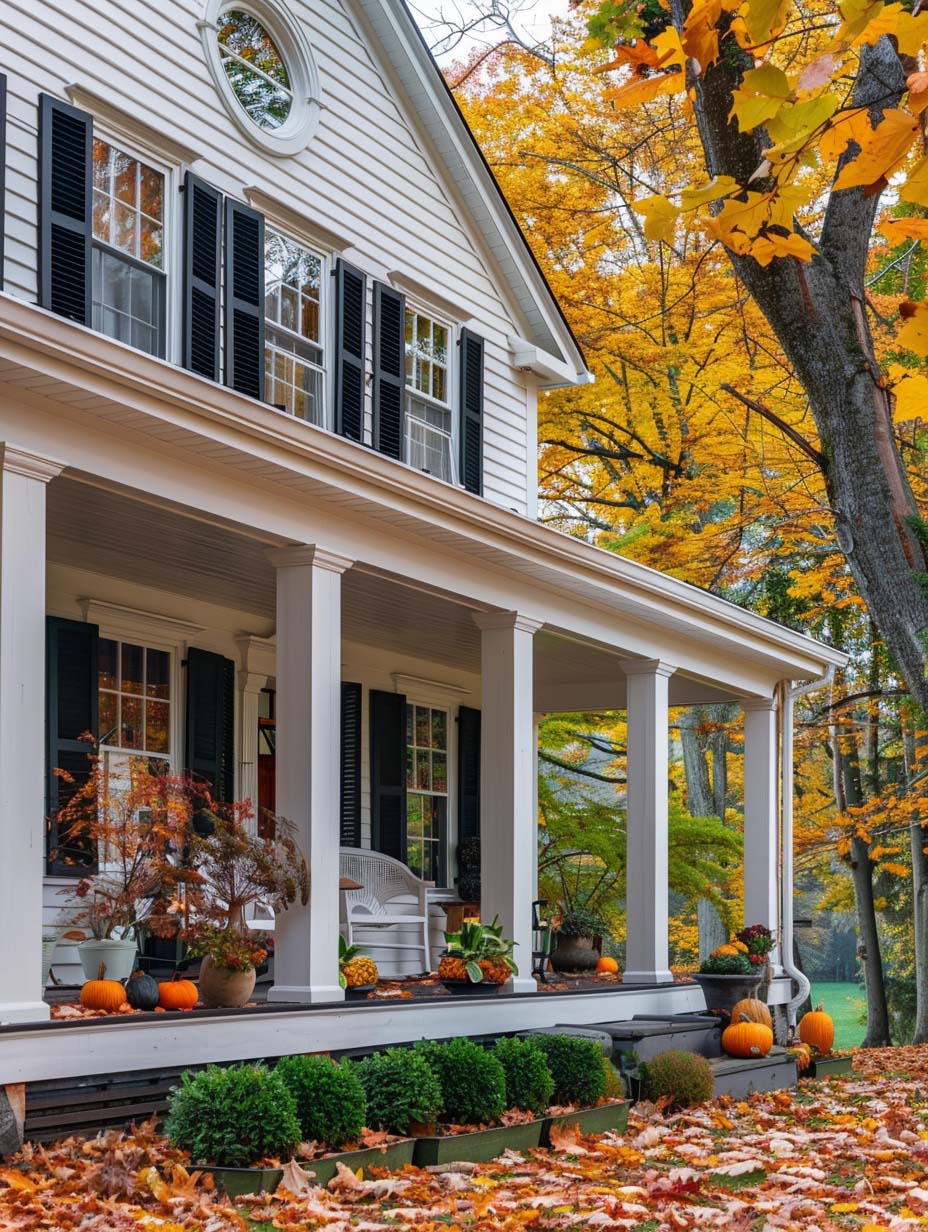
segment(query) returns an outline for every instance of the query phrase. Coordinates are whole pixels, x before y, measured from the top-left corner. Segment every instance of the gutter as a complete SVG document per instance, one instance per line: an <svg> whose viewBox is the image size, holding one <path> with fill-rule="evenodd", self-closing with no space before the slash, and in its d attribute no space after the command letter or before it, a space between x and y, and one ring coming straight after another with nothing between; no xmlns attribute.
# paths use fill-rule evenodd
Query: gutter
<svg viewBox="0 0 928 1232"><path fill-rule="evenodd" d="M793 922L794 856L793 846L794 778L793 753L793 718L795 701L811 691L830 686L834 678L835 665L831 664L822 677L791 688L786 680L779 683L781 726L781 796L780 805L781 827L780 876L781 892L781 957L784 970L798 986L798 990L788 1003L787 1014L790 1031L795 1030L798 1007L808 997L811 985L807 976L797 968L793 958L794 927Z"/></svg>

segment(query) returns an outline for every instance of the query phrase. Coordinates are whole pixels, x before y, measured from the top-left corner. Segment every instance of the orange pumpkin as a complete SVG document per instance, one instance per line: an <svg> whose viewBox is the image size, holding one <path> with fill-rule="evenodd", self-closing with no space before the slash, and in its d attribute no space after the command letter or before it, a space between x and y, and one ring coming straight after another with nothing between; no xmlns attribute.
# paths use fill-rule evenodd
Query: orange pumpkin
<svg viewBox="0 0 928 1232"><path fill-rule="evenodd" d="M114 1012L126 1001L125 989L119 981L104 979L105 964L101 963L99 967L97 979L88 981L83 984L80 994L80 1003L84 1008Z"/></svg>
<svg viewBox="0 0 928 1232"><path fill-rule="evenodd" d="M597 962L596 971L599 973L605 973L614 974L618 973L619 968L616 959L608 956L601 956Z"/></svg>
<svg viewBox="0 0 928 1232"><path fill-rule="evenodd" d="M772 1030L773 1026L771 1013L766 1003L756 998L746 998L736 1003L731 1012L731 1018L733 1022L737 1023L745 1020L760 1023Z"/></svg>
<svg viewBox="0 0 928 1232"><path fill-rule="evenodd" d="M804 1015L799 1025L799 1037L802 1042L811 1046L824 1056L830 1053L834 1043L835 1031L833 1019L824 1010L823 1006L819 1005L813 1010Z"/></svg>
<svg viewBox="0 0 928 1232"><path fill-rule="evenodd" d="M769 1053L774 1043L773 1031L763 1024L745 1020L732 1024L723 1032L721 1041L723 1050L730 1056L746 1058L764 1057Z"/></svg>
<svg viewBox="0 0 928 1232"><path fill-rule="evenodd" d="M199 996L196 984L189 980L178 978L176 973L172 980L159 982L158 989L160 1007L167 1010L185 1010L192 1009L196 1004Z"/></svg>

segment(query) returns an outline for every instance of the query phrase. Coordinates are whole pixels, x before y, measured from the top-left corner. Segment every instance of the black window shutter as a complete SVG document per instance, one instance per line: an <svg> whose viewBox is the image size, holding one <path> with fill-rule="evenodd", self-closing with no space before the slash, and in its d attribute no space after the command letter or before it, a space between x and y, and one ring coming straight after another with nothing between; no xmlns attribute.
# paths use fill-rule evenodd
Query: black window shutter
<svg viewBox="0 0 928 1232"><path fill-rule="evenodd" d="M362 693L361 684L352 682L341 682L341 756L340 829L340 845L347 847L361 847L361 715Z"/></svg>
<svg viewBox="0 0 928 1232"><path fill-rule="evenodd" d="M240 392L260 400L264 398L264 330L265 265L264 220L263 215L227 197L225 217L225 383Z"/></svg>
<svg viewBox="0 0 928 1232"><path fill-rule="evenodd" d="M90 326L92 319L91 246L92 240L92 116L43 93L39 99L39 302L41 306L74 321Z"/></svg>
<svg viewBox="0 0 928 1232"><path fill-rule="evenodd" d="M6 149L7 93L7 80L5 74L0 74L0 291L4 284L4 266L5 248L4 244L5 226Z"/></svg>
<svg viewBox="0 0 928 1232"><path fill-rule="evenodd" d="M195 780L206 785L215 800L228 803L234 797L234 696L235 664L221 655L191 647L187 655L186 729L186 769ZM195 818L195 828L201 831L206 828L201 818Z"/></svg>
<svg viewBox="0 0 928 1232"><path fill-rule="evenodd" d="M405 385L405 297L387 285L375 282L373 309L373 441L375 450L400 460L403 455Z"/></svg>
<svg viewBox="0 0 928 1232"><path fill-rule="evenodd" d="M338 433L350 439L360 442L363 436L365 377L366 307L366 279L364 274L340 258L336 264L335 276L336 282L335 309L336 331L335 364L335 426Z"/></svg>
<svg viewBox="0 0 928 1232"><path fill-rule="evenodd" d="M481 710L460 706L458 715L458 839L479 838L480 834L481 730Z"/></svg>
<svg viewBox="0 0 928 1232"><path fill-rule="evenodd" d="M183 188L184 202L183 337L182 361L185 368L213 380L218 380L220 371L220 294L222 231L222 194L189 171L185 175Z"/></svg>
<svg viewBox="0 0 928 1232"><path fill-rule="evenodd" d="M466 328L461 330L460 343L460 396L461 418L460 476L464 489L477 494L483 494L483 421L484 399L484 340Z"/></svg>
<svg viewBox="0 0 928 1232"><path fill-rule="evenodd" d="M87 732L98 737L98 630L96 625L48 616L46 620L46 816L48 820L47 868L49 873L82 875L96 867L96 852L85 836L70 834L58 825L57 814L91 774L93 746L84 737ZM55 774L56 769L64 771L73 781L69 781Z"/></svg>
<svg viewBox="0 0 928 1232"><path fill-rule="evenodd" d="M406 697L401 694L370 690L372 849L406 862Z"/></svg>

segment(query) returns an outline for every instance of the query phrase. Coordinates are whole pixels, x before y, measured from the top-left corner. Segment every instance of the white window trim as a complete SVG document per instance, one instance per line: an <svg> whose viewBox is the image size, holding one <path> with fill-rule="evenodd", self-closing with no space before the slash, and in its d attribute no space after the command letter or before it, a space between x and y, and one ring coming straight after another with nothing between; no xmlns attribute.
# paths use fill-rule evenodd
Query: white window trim
<svg viewBox="0 0 928 1232"><path fill-rule="evenodd" d="M439 312L425 301L409 296L405 296L405 312L414 312L444 327L448 332L446 371L447 400L443 402L416 389L407 382L405 371L405 341L404 346L404 431L403 435L404 455L406 448L406 422L410 397L417 398L449 413L451 426L451 460L453 477L449 482L437 476L429 476L454 487L462 487L459 460L460 436L461 427L458 400L458 344L461 330L455 320ZM404 464L417 473L423 474L427 473L409 463L404 457ZM405 320L404 316L404 339L405 335Z"/></svg>
<svg viewBox="0 0 928 1232"><path fill-rule="evenodd" d="M314 243L293 233L288 227L279 225L273 218L265 218L265 225L291 242L307 250L320 261L320 291L319 306L320 318L319 341L314 344L305 339L310 345L318 345L322 351L323 424L317 424L301 419L289 412L280 410L267 400L267 390L265 394L266 406L293 421L310 428L332 431L334 420L334 359L335 341L332 325L334 318L331 299L332 291L330 276L333 268L331 256ZM266 327L266 313L264 319Z"/></svg>
<svg viewBox="0 0 928 1232"><path fill-rule="evenodd" d="M290 16L283 7L266 0L207 0L203 18L197 23L209 69L226 110L237 126L250 141L265 152L278 157L292 156L305 148L318 128L322 107L319 73L312 52L301 25ZM265 28L278 49L290 79L293 102L286 122L276 130L263 129L248 116L235 94L222 63L218 40L222 14L233 9L251 15Z"/></svg>
<svg viewBox="0 0 928 1232"><path fill-rule="evenodd" d="M151 270L164 278L165 307L164 324L164 356L151 356L169 363L179 363L180 309L179 291L182 274L179 214L176 205L178 194L178 164L167 161L156 152L149 152L145 145L134 142L131 135L123 135L118 127L111 128L106 122L98 123L94 115L93 139L102 141L160 173L164 179L163 218L163 263L161 268L150 266ZM107 242L93 237L93 245L100 244L105 250L137 260ZM135 350L130 343L121 343Z"/></svg>
<svg viewBox="0 0 928 1232"><path fill-rule="evenodd" d="M453 856L457 843L457 815L456 804L457 782L457 751L458 705L447 697L453 687L443 686L445 700L436 700L437 694L427 689L420 693L405 696L406 705L444 711L447 716L447 727L446 771L447 781L446 832L444 840L444 869L434 888L440 892L455 889L452 878ZM410 746L406 743L404 725L404 754ZM417 794L416 789L407 789L407 794ZM442 793L420 792L418 794L433 795ZM403 678L394 673L394 679ZM463 690L453 689L456 694ZM408 680L416 680L411 677L404 677ZM424 684L433 684L427 680Z"/></svg>

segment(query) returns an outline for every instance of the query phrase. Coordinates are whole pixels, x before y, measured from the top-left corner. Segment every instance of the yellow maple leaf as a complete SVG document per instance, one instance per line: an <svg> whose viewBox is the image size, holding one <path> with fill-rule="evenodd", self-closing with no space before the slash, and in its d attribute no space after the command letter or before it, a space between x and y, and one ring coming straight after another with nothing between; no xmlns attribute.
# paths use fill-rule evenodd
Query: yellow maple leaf
<svg viewBox="0 0 928 1232"><path fill-rule="evenodd" d="M855 41L860 44L875 44L882 35L891 35L895 40L901 55L916 57L928 37L928 13L922 12L913 17L899 2L883 6L881 12L868 22L865 28Z"/></svg>
<svg viewBox="0 0 928 1232"><path fill-rule="evenodd" d="M683 211L690 211L710 202L721 199L738 188L738 181L732 176L715 176L709 183L698 188L688 188L683 190L681 194L681 207Z"/></svg>
<svg viewBox="0 0 928 1232"><path fill-rule="evenodd" d="M889 109L883 113L882 121L867 133L862 133L861 149L858 155L844 166L834 185L836 190L859 186L869 186L884 178L888 178L902 163L919 130L918 120L907 112L897 109Z"/></svg>
<svg viewBox="0 0 928 1232"><path fill-rule="evenodd" d="M893 391L895 396L894 421L900 423L907 422L924 417L928 406L928 376L905 368L900 365L891 365L889 371L890 376L895 382Z"/></svg>
<svg viewBox="0 0 928 1232"><path fill-rule="evenodd" d="M902 200L928 206L928 158L923 158L918 162L910 173L906 181L899 189L899 195Z"/></svg>
<svg viewBox="0 0 928 1232"><path fill-rule="evenodd" d="M673 71L658 74L647 78L636 77L621 87L604 91L603 98L621 107L630 106L650 101L662 94L672 93L685 89L685 78L682 72Z"/></svg>
<svg viewBox="0 0 928 1232"><path fill-rule="evenodd" d="M744 18L748 33L755 45L762 45L783 27L790 4L790 0L749 0Z"/></svg>
<svg viewBox="0 0 928 1232"><path fill-rule="evenodd" d="M892 244L897 243L905 239L928 239L928 218L889 218L885 217L878 223L878 229Z"/></svg>
<svg viewBox="0 0 928 1232"><path fill-rule="evenodd" d="M662 195L656 194L633 202L633 209L644 216L644 229L646 238L661 240L669 244L673 242L675 224L680 212L679 208Z"/></svg>
<svg viewBox="0 0 928 1232"><path fill-rule="evenodd" d="M804 143L816 130L828 121L837 109L839 101L836 95L828 92L802 102L783 106L768 125L768 132L776 143L795 142Z"/></svg>
<svg viewBox="0 0 928 1232"><path fill-rule="evenodd" d="M905 322L897 336L897 341L900 346L922 357L928 356L928 304L906 302L901 305L900 314Z"/></svg>
<svg viewBox="0 0 928 1232"><path fill-rule="evenodd" d="M803 261L811 261L815 251L813 245L803 237L795 233L783 236L773 232L756 239L750 248L750 253L761 266L768 266L774 258L791 256Z"/></svg>
<svg viewBox="0 0 928 1232"><path fill-rule="evenodd" d="M846 0L838 6L843 20L843 23L834 40L834 46L845 46L863 32L875 18L879 16L884 6L883 0Z"/></svg>
<svg viewBox="0 0 928 1232"><path fill-rule="evenodd" d="M730 116L737 119L741 132L749 131L773 118L791 95L790 86L785 73L771 64L764 64L745 73L740 87L732 92L733 105Z"/></svg>
<svg viewBox="0 0 928 1232"><path fill-rule="evenodd" d="M698 0L691 9L685 21L681 38L681 43L686 55L697 62L702 72L717 59L719 50L719 33L717 25L721 12L721 0Z"/></svg>

